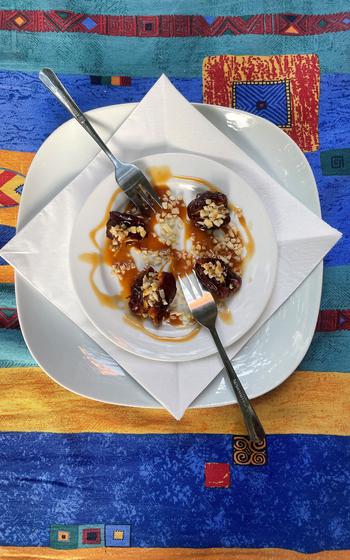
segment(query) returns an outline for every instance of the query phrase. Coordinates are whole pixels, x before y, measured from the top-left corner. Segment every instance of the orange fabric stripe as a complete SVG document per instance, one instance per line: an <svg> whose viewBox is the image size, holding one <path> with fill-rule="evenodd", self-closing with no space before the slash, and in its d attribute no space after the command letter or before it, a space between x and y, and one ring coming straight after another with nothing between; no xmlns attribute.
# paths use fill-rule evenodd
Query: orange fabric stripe
<svg viewBox="0 0 350 560"><path fill-rule="evenodd" d="M14 281L14 270L11 266L7 265L0 265L0 283L13 283Z"/></svg>
<svg viewBox="0 0 350 560"><path fill-rule="evenodd" d="M2 397L0 416L0 431L40 431L78 433L83 432L134 433L189 433L242 434L246 433L238 406L211 408L204 410L188 410L182 420L178 422L163 410L133 408L110 405L81 397L66 390L54 382L40 368L2 368L0 372L0 390ZM254 404L268 434L280 433L285 434L291 433L345 435L350 435L349 411L350 407L350 390L349 375L344 373L324 372L297 372L275 390L255 400ZM332 402L337 403L330 414L329 406ZM16 391L12 389L16 379Z"/></svg>
<svg viewBox="0 0 350 560"><path fill-rule="evenodd" d="M18 206L13 206L9 207L0 207L0 224L13 227L16 227L17 223L18 210Z"/></svg>
<svg viewBox="0 0 350 560"><path fill-rule="evenodd" d="M29 167L36 153L28 152L21 152L4 150L0 150L0 167L12 170L23 175L27 174Z"/></svg>
<svg viewBox="0 0 350 560"><path fill-rule="evenodd" d="M325 551L312 554L305 554L294 551L274 548L266 549L216 548L211 549L167 548L94 548L90 548L71 550L59 550L47 548L29 547L0 547L0 556L2 560L27 560L31 559L40 560L58 559L81 560L99 560L103 559L118 560L204 560L210 559L215 560L350 560L350 550Z"/></svg>

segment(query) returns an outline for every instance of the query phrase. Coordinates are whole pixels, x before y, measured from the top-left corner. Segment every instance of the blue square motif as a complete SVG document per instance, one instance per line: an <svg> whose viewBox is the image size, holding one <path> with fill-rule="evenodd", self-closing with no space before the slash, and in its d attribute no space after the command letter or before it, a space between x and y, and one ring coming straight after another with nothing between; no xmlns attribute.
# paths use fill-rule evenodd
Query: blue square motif
<svg viewBox="0 0 350 560"><path fill-rule="evenodd" d="M88 17L81 22L87 30L91 30L97 26L97 24L92 18Z"/></svg>
<svg viewBox="0 0 350 560"><path fill-rule="evenodd" d="M130 547L130 542L131 526L123 524L115 524L111 525L105 525L105 547Z"/></svg>
<svg viewBox="0 0 350 560"><path fill-rule="evenodd" d="M291 127L291 111L289 81L287 80L265 81L232 82L232 104L234 108L246 111L264 118L278 126L286 128Z"/></svg>

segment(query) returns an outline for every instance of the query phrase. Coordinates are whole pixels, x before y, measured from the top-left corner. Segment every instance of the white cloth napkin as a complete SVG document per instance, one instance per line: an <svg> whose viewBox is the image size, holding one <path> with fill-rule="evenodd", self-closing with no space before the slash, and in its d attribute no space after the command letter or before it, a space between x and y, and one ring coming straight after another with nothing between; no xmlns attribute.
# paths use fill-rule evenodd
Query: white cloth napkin
<svg viewBox="0 0 350 560"><path fill-rule="evenodd" d="M231 359L312 271L339 238L340 234L316 216L293 197L193 107L172 85L166 77L162 76L112 137L109 143L110 148L125 161L131 161L150 154L164 152L189 152L209 157L231 168L253 187L265 205L274 227L279 248L279 259L276 285L271 299L256 325L241 339L227 350ZM99 153L92 162L1 250L0 254L5 259L38 290L80 327L124 368L177 419L181 418L186 409L223 368L217 355L198 360L174 364L142 359L120 349L98 332L85 315L78 302L69 271L68 254L71 232L77 216L84 202L97 184L111 173L110 163L103 153Z"/></svg>

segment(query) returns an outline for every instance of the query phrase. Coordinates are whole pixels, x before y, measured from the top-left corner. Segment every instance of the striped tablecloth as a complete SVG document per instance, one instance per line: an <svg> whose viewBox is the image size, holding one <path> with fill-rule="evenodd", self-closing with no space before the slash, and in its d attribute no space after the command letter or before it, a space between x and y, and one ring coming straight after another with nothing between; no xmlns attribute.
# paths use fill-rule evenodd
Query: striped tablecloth
<svg viewBox="0 0 350 560"><path fill-rule="evenodd" d="M38 83L37 72L41 66L53 66L84 110L106 105L140 100L163 71L189 100L232 106L264 116L287 132L303 149L316 177L324 219L343 232L343 238L326 258L321 310L313 342L298 370L283 385L255 402L268 434L265 444L254 449L247 439L237 407L188 411L180 423L164 412L112 406L81 398L59 387L38 368L23 340L17 318L12 269L0 259L0 559L92 558L149 559L300 559L314 552L313 559L350 559L350 283L350 193L350 121L349 2L345 0L294 1L182 0L75 0L0 0L0 245L4 244L14 235L23 182L31 162L44 139L68 116Z"/></svg>

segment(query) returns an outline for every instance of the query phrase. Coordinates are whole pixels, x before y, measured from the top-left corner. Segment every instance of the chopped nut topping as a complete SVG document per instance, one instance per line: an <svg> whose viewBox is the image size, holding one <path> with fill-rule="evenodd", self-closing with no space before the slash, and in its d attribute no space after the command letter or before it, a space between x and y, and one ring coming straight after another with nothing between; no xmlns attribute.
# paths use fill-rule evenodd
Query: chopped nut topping
<svg viewBox="0 0 350 560"><path fill-rule="evenodd" d="M205 231L219 228L230 222L230 212L227 203L227 197L222 193L207 191L196 196L188 205L187 210L188 215L196 227Z"/></svg>
<svg viewBox="0 0 350 560"><path fill-rule="evenodd" d="M204 225L208 229L212 229L214 226L219 227L223 224L226 217L229 213L229 209L222 204L217 205L215 202L209 199L205 199L205 205L200 211L200 217L202 220L197 223Z"/></svg>
<svg viewBox="0 0 350 560"><path fill-rule="evenodd" d="M215 278L219 283L223 283L225 279L224 275L224 271L221 262L217 259L214 264L214 262L208 262L203 264L202 267L205 275L206 275L210 278Z"/></svg>
<svg viewBox="0 0 350 560"><path fill-rule="evenodd" d="M112 237L112 251L114 248L114 250L118 248L122 241L126 238L128 234L127 229L124 225L118 225L110 227L109 231Z"/></svg>
<svg viewBox="0 0 350 560"><path fill-rule="evenodd" d="M122 278L124 274L128 271L136 268L135 262L133 260L129 260L127 261L119 262L114 264L112 267L112 271L117 277L118 278Z"/></svg>
<svg viewBox="0 0 350 560"><path fill-rule="evenodd" d="M151 218L137 215L128 205L125 213L112 211L106 226L106 234L110 241L110 247L115 256L111 271L121 282L132 281L129 302L129 309L138 316L151 319L156 326L164 321L177 326L185 326L194 323L180 292L176 293L176 281L170 270L181 274L195 269L201 276L200 280L217 299L224 299L239 289L245 250L240 231L234 224L230 223L231 217L226 196L219 192L205 191L195 197L187 207L187 214L192 223L197 229L192 228L189 244L182 245L183 231L185 236L189 226L184 227L183 217L186 210L186 205L181 195L172 194L170 190L161 194L162 208ZM242 210L234 208L232 216L239 216ZM206 232L205 236L196 229ZM143 268L142 272L137 268Z"/></svg>

